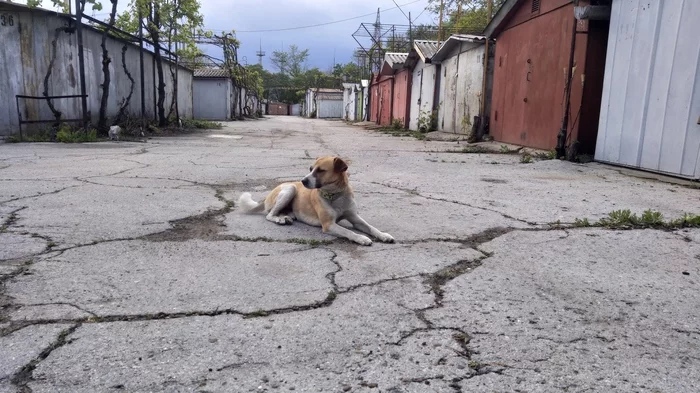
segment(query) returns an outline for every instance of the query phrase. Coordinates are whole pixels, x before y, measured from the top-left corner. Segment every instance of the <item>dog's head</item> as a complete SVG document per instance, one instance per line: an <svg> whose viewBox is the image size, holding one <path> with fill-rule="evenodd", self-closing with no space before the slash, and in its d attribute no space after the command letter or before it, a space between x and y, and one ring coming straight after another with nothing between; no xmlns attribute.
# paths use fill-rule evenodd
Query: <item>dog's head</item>
<svg viewBox="0 0 700 393"><path fill-rule="evenodd" d="M348 166L345 161L338 157L327 156L318 158L310 168L310 173L302 179L302 184L309 189L328 187L341 189L345 187L348 181L347 172Z"/></svg>

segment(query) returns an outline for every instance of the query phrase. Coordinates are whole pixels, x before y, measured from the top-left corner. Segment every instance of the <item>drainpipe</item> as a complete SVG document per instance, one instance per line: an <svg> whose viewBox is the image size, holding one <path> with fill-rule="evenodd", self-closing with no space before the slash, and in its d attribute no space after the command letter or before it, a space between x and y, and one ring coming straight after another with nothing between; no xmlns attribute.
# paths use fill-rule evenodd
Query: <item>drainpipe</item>
<svg viewBox="0 0 700 393"><path fill-rule="evenodd" d="M571 96L572 78L575 50L577 23L576 17L573 20L571 35L571 41L565 91L565 98L564 113L560 130L557 136L556 154L558 158L566 156L566 145L567 133L569 118Z"/></svg>
<svg viewBox="0 0 700 393"><path fill-rule="evenodd" d="M391 75L391 82L390 87L391 85L390 100L390 105L389 109L390 117L390 127L392 124L394 119L393 106L394 101L395 83L395 75Z"/></svg>
<svg viewBox="0 0 700 393"><path fill-rule="evenodd" d="M477 131L476 140L479 141L483 138L485 120L490 115L486 113L486 102L488 98L486 93L487 91L488 83L487 85L490 45L490 37L485 37L484 51L483 70L482 90L482 94L479 125ZM487 5L487 25L491 22L492 14L493 0L488 0Z"/></svg>

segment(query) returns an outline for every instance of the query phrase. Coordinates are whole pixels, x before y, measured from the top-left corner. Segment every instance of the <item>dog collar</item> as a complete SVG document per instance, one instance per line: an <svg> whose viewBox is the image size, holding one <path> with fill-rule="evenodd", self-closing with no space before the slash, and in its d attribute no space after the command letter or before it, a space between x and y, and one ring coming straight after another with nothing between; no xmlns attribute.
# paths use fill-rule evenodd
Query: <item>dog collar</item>
<svg viewBox="0 0 700 393"><path fill-rule="evenodd" d="M319 189L319 195L323 198L331 202L338 198L341 194L342 196L342 191L333 193Z"/></svg>

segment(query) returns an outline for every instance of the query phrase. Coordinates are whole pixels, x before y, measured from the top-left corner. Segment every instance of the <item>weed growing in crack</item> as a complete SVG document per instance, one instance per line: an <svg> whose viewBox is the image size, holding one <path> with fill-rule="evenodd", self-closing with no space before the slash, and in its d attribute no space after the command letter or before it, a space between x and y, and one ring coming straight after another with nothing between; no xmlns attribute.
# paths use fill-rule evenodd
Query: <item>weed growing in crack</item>
<svg viewBox="0 0 700 393"><path fill-rule="evenodd" d="M246 315L251 318L258 317L264 317L269 315L270 314L266 311L261 309L256 311L255 311L248 314Z"/></svg>
<svg viewBox="0 0 700 393"><path fill-rule="evenodd" d="M541 160L553 160L557 158L557 154L556 150L552 150L545 153L538 153L534 156L537 156L535 157Z"/></svg>
<svg viewBox="0 0 700 393"><path fill-rule="evenodd" d="M461 153L472 154L478 154L495 153L493 152L488 149L478 145L469 145L464 147L461 151Z"/></svg>
<svg viewBox="0 0 700 393"><path fill-rule="evenodd" d="M558 220L554 222L547 224L553 229L561 229L565 227L561 222L561 220Z"/></svg>
<svg viewBox="0 0 700 393"><path fill-rule="evenodd" d="M523 154L520 159L520 163L527 164L532 163L533 161L533 159L531 155L526 153L527 154Z"/></svg>
<svg viewBox="0 0 700 393"><path fill-rule="evenodd" d="M500 151L502 154L506 154L510 153L510 148L506 145L501 145L500 147Z"/></svg>
<svg viewBox="0 0 700 393"><path fill-rule="evenodd" d="M17 215L16 211L11 213L4 223L0 226L0 233L3 233L7 231L9 227L13 225L18 219L18 215Z"/></svg>
<svg viewBox="0 0 700 393"><path fill-rule="evenodd" d="M315 248L319 247L323 245L328 245L332 243L330 240L321 240L311 239L295 238L291 238L293 239L289 239L285 242L290 243L297 244L308 245L313 248ZM274 240L269 240L272 241Z"/></svg>
<svg viewBox="0 0 700 393"><path fill-rule="evenodd" d="M574 227L591 227L591 225L588 219L587 218L581 219L576 218L574 223Z"/></svg>
<svg viewBox="0 0 700 393"><path fill-rule="evenodd" d="M574 222L573 227L602 227L610 229L642 229L646 228L667 229L696 228L700 227L700 216L686 213L680 218L672 220L666 221L660 212L649 209L645 210L640 216L628 209L611 211L608 216L592 223L586 218L581 219L577 218Z"/></svg>
<svg viewBox="0 0 700 393"><path fill-rule="evenodd" d="M219 129L223 128L223 124L221 123L204 120L194 119L184 119L183 117L182 122L184 128L193 129Z"/></svg>

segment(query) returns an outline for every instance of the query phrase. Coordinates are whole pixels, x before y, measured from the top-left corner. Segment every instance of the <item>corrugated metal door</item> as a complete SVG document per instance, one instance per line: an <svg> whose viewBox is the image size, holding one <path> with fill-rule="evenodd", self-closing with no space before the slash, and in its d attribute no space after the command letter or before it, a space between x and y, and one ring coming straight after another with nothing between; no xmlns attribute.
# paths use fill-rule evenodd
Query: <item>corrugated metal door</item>
<svg viewBox="0 0 700 393"><path fill-rule="evenodd" d="M228 104L229 93L227 80L221 79L195 79L193 85L193 101L194 105L193 110L194 117L198 119L209 120L225 120L230 119L230 107Z"/></svg>
<svg viewBox="0 0 700 393"><path fill-rule="evenodd" d="M392 103L392 121L395 119L401 122L404 127L408 127L408 105L410 98L410 89L412 73L408 70L402 70L396 74L394 78L393 96Z"/></svg>
<svg viewBox="0 0 700 393"><path fill-rule="evenodd" d="M343 103L342 99L338 100L318 99L317 101L318 107L318 118L343 118Z"/></svg>
<svg viewBox="0 0 700 393"><path fill-rule="evenodd" d="M378 88L378 97L377 101L378 107L378 124L383 126L387 126L391 125L392 109L392 96L393 78L388 78L379 83Z"/></svg>
<svg viewBox="0 0 700 393"><path fill-rule="evenodd" d="M369 120L374 122L378 124L379 122L379 104L380 100L379 95L379 84L375 84L370 87L371 100L370 105L370 113Z"/></svg>
<svg viewBox="0 0 700 393"><path fill-rule="evenodd" d="M698 62L700 55L700 26L697 22L697 17L700 13L700 2L694 1L651 2L636 0L621 0L613 2L601 113L595 156L596 160L693 178L700 178L700 87L700 76Z"/></svg>

